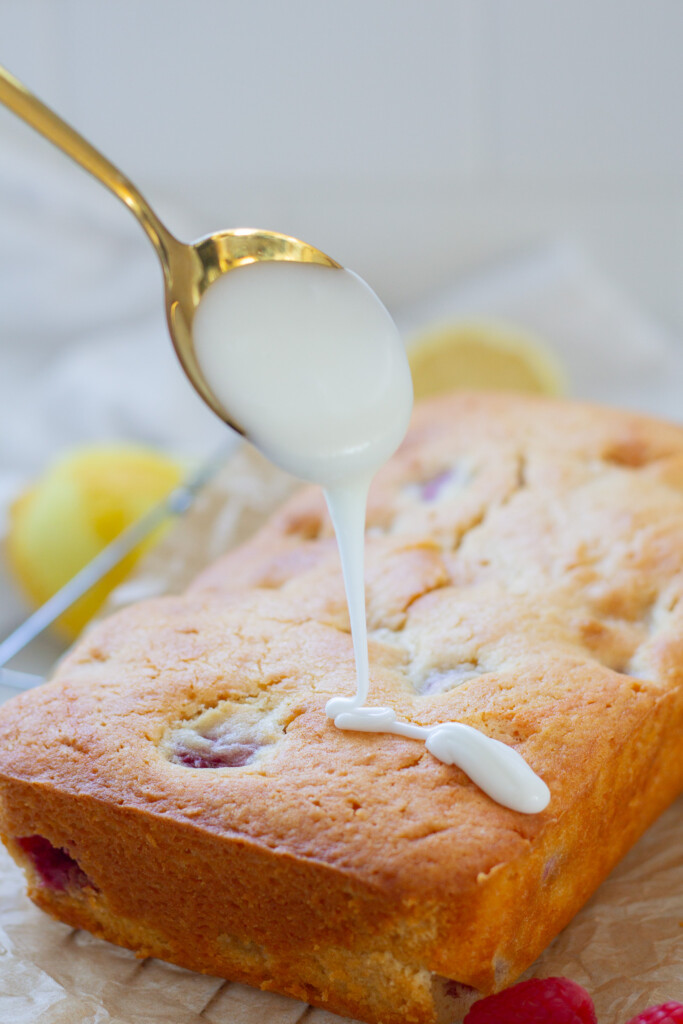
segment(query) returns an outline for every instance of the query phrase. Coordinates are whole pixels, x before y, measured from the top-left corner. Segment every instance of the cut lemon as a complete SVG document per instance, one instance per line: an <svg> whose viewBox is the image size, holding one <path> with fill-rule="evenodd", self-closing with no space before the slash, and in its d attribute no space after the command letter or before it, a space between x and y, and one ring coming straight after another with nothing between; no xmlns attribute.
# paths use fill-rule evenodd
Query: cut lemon
<svg viewBox="0 0 683 1024"><path fill-rule="evenodd" d="M108 445L84 448L59 459L11 507L7 541L8 560L24 590L35 605L44 603L122 531L170 493L181 480L182 468L176 461L153 450L132 446ZM95 613L111 589L124 579L141 553L159 538L158 531L149 536L143 543L65 613L56 624L60 632L72 639Z"/></svg>
<svg viewBox="0 0 683 1024"><path fill-rule="evenodd" d="M554 395L565 391L565 376L555 358L542 343L517 328L500 323L475 320L436 325L417 334L407 348L416 399L455 389L487 389L512 390Z"/></svg>

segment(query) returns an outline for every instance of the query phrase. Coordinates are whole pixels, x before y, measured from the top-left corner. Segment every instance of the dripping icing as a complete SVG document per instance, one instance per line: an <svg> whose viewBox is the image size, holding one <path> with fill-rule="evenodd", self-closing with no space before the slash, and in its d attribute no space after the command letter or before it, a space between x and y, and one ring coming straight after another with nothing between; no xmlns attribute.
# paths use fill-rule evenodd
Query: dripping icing
<svg viewBox="0 0 683 1024"><path fill-rule="evenodd" d="M514 749L469 726L452 721L428 728L399 720L391 708L369 706L369 676L364 584L364 528L367 493L373 475L395 451L405 435L412 406L412 386L404 346L389 314L371 289L352 272L311 264L263 261L234 269L210 285L195 314L192 334L198 363L214 394L260 449L277 464L296 475L323 486L339 545L352 632L357 681L355 697L332 697L325 709L339 729L392 734L423 742L432 755L445 763L457 765L494 800L515 810L536 814L548 804L549 789Z"/></svg>

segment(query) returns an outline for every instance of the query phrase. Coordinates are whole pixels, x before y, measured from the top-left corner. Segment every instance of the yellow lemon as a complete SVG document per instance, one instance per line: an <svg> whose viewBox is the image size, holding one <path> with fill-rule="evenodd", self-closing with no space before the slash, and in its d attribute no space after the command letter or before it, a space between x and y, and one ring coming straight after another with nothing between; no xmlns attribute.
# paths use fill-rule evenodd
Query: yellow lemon
<svg viewBox="0 0 683 1024"><path fill-rule="evenodd" d="M60 458L11 507L7 541L8 560L29 598L39 606L57 591L123 530L165 497L181 481L182 467L176 461L151 449L122 445L98 445L79 450ZM111 589L125 577L141 553L159 537L155 532L60 618L57 624L61 632L70 638L76 635L97 610Z"/></svg>
<svg viewBox="0 0 683 1024"><path fill-rule="evenodd" d="M408 353L416 399L455 389L494 389L553 394L562 393L565 389L564 373L554 357L542 343L518 329L499 323L473 320L436 325L417 335L409 345Z"/></svg>

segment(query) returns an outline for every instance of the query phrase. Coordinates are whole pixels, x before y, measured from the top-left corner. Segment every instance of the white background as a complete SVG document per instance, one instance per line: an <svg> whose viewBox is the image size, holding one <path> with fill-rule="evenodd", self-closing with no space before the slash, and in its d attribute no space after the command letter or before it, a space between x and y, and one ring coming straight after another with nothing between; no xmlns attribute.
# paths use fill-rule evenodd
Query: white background
<svg viewBox="0 0 683 1024"><path fill-rule="evenodd" d="M683 117L683 4L678 0L413 0L68 0L0 0L0 59L117 161L179 229L190 235L241 223L269 227L304 236L369 278L390 305L415 298L495 256L559 233L576 237L609 274L663 322L683 333ZM26 143L26 130L0 111L0 149Z"/></svg>

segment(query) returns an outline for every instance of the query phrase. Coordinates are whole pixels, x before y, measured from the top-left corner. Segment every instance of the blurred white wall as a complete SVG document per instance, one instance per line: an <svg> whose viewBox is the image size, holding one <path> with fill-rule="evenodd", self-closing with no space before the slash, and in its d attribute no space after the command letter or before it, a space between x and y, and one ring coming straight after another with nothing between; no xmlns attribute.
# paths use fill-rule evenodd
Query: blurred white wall
<svg viewBox="0 0 683 1024"><path fill-rule="evenodd" d="M541 0L286 0L0 0L0 60L118 162L180 231L192 236L220 227L249 223L304 236L369 278L391 306L418 297L467 269L559 233L579 239L602 266L661 320L683 333L683 118L683 3L679 0L573 0L565 5ZM0 110L0 166L4 147L27 146L27 129Z"/></svg>

